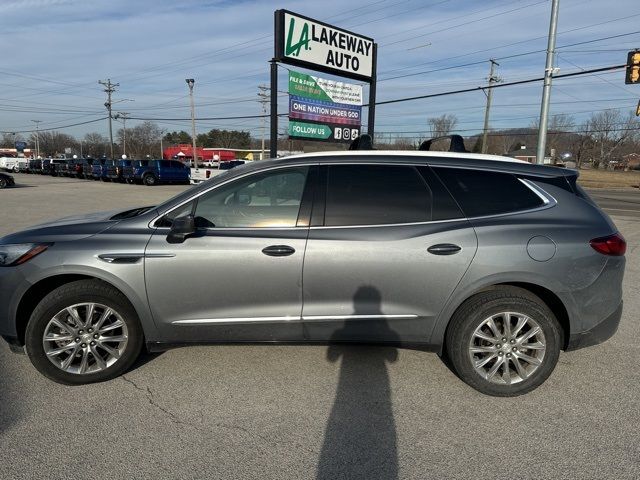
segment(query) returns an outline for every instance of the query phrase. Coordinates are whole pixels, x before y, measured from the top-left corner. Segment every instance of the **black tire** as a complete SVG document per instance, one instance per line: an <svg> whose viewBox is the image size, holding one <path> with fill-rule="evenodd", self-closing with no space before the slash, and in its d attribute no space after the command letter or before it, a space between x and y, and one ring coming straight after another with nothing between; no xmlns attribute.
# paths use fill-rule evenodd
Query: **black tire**
<svg viewBox="0 0 640 480"><path fill-rule="evenodd" d="M142 180L145 186L152 186L156 185L157 181L157 178L152 174L145 174Z"/></svg>
<svg viewBox="0 0 640 480"><path fill-rule="evenodd" d="M503 397L518 396L532 391L544 382L551 374L557 363L562 343L561 328L556 318L544 302L526 290L514 287L501 287L477 294L465 301L454 314L448 327L446 337L446 353L455 371L463 381L483 394ZM517 343L514 347L518 353L511 353L511 345L488 342L488 348L495 349L495 354L491 352L480 354L485 356L473 358L485 359L495 355L487 367L496 365L500 359L507 364L507 376L504 366L500 366L493 378L503 383L498 383L488 380L475 369L470 350L472 339L479 340L474 334L477 328L491 316L496 315L496 321L501 323L503 317L497 315L503 312L513 312L529 317L540 327L546 346L543 356L538 366L524 362L525 368L536 368L524 380L517 371L514 357L521 352L530 356L539 355L538 350L519 349ZM509 321L512 329L517 321L515 314ZM504 332L504 328L499 324L498 328ZM515 383L510 379L515 375Z"/></svg>
<svg viewBox="0 0 640 480"><path fill-rule="evenodd" d="M56 289L43 298L36 307L31 316L26 329L25 340L26 351L32 363L38 371L48 378L58 383L69 385L78 385L104 381L112 379L126 372L139 356L144 342L144 335L136 312L124 295L112 286L99 280L81 280L66 284ZM43 336L48 323L56 314L67 307L84 302L99 303L112 309L118 313L126 325L128 336L125 350L113 364L97 372L83 374L66 372L50 361L45 352L43 344Z"/></svg>
<svg viewBox="0 0 640 480"><path fill-rule="evenodd" d="M2 189L6 187L7 185L7 180L4 178L0 178L0 189Z"/></svg>

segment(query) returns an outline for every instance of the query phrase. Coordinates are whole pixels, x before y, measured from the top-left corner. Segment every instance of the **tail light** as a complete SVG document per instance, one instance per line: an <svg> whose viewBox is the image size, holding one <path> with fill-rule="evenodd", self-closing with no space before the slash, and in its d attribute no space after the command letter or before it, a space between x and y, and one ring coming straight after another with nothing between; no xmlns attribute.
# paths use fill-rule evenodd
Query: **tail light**
<svg viewBox="0 0 640 480"><path fill-rule="evenodd" d="M592 239L590 242L591 247L598 252L605 255L616 256L623 256L626 251L626 242L623 236L619 232L608 236Z"/></svg>

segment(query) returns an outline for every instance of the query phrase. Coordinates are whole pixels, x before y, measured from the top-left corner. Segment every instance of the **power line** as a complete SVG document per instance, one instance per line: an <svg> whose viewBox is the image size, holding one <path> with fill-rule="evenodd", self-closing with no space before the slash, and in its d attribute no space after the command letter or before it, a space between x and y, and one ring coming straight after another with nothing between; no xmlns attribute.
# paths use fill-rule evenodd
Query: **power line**
<svg viewBox="0 0 640 480"><path fill-rule="evenodd" d="M96 119L92 120L68 125L59 126L52 128L41 128L37 130L33 129L29 130L11 131L0 131L0 133L32 133L37 131L41 132L46 131L51 131L83 125L94 123L107 119L109 117L103 117Z"/></svg>
<svg viewBox="0 0 640 480"><path fill-rule="evenodd" d="M543 81L545 77L540 77L529 79L492 85L482 87L482 86L445 92L403 98L378 102L376 102L376 105L384 105L416 100L471 92L488 89L519 85ZM625 68L626 64L611 66L557 75L553 77L556 79L565 78L588 74L615 70Z"/></svg>

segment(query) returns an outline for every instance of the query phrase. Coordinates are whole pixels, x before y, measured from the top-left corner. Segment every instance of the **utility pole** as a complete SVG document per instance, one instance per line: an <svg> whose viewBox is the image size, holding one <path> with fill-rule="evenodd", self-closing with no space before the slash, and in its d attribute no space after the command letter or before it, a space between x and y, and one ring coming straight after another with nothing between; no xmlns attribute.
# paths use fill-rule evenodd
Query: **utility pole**
<svg viewBox="0 0 640 480"><path fill-rule="evenodd" d="M190 104L191 110L192 132L192 151L193 165L196 170L198 169L197 164L196 139L195 116L195 112L193 94L193 88L195 83L195 79L185 79L186 82L189 88Z"/></svg>
<svg viewBox="0 0 640 480"><path fill-rule="evenodd" d="M262 105L262 110L263 114L262 121L262 128L261 156L260 158L262 161L265 157L265 142L266 122L267 106L270 101L270 96L268 92L269 87L265 85L261 85L258 87L260 91L258 95L260 99L259 101Z"/></svg>
<svg viewBox="0 0 640 480"><path fill-rule="evenodd" d="M536 162L538 164L544 164L549 108L552 79L554 72L554 58L559 4L559 0L552 0L552 6L548 41L545 70L543 92L540 115Z"/></svg>
<svg viewBox="0 0 640 480"><path fill-rule="evenodd" d="M485 112L483 132L482 153L487 153L487 141L489 124L490 112L492 100L493 90L492 85L500 81L500 78L494 74L495 66L500 66L494 59L490 59L490 71L489 75L488 80L489 85L488 92L485 92L487 97Z"/></svg>
<svg viewBox="0 0 640 480"><path fill-rule="evenodd" d="M160 131L160 149L161 153L160 158L163 159L164 159L163 150L163 137L166 132L167 131L163 129L161 130Z"/></svg>
<svg viewBox="0 0 640 480"><path fill-rule="evenodd" d="M129 115L129 112L117 112L115 116L114 115L114 119L122 118L123 122L123 146L122 144L123 155L126 155L126 123L127 115Z"/></svg>
<svg viewBox="0 0 640 480"><path fill-rule="evenodd" d="M113 147L112 119L112 107L111 94L115 91L115 87L119 87L119 83L112 84L109 78L107 81L98 81L99 84L105 86L105 90L104 90L107 94L107 102L104 104L108 111L109 128L110 148L110 158L113 159L114 158Z"/></svg>
<svg viewBox="0 0 640 480"><path fill-rule="evenodd" d="M39 123L43 122L39 120L30 120L36 124L36 158L39 158L40 156L39 143Z"/></svg>

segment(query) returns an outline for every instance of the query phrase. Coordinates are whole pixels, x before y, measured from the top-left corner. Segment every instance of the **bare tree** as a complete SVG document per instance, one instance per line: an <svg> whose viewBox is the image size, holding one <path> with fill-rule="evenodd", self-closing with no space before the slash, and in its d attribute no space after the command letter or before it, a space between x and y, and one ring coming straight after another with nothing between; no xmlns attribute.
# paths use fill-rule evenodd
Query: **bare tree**
<svg viewBox="0 0 640 480"><path fill-rule="evenodd" d="M106 154L108 149L109 141L105 136L97 132L90 132L85 135L83 139L83 144L82 153L89 156L95 157L99 157Z"/></svg>
<svg viewBox="0 0 640 480"><path fill-rule="evenodd" d="M436 137L449 135L455 128L458 122L457 117L453 114L443 114L442 116L429 118L427 122L429 126L430 132L432 138Z"/></svg>
<svg viewBox="0 0 640 480"><path fill-rule="evenodd" d="M159 151L159 144L162 133L162 129L154 122L146 121L132 128L127 128L126 133L126 148L127 156L131 158L141 158L147 155L153 156L153 153ZM123 145L125 131L120 128L117 133L117 140L120 145Z"/></svg>
<svg viewBox="0 0 640 480"><path fill-rule="evenodd" d="M67 134L56 131L45 131L39 133L40 153L44 156L51 156L64 153L66 148L77 149L79 144L75 138Z"/></svg>
<svg viewBox="0 0 640 480"><path fill-rule="evenodd" d="M571 115L563 114L558 114L550 116L547 128L547 147L553 163L556 163L562 151L568 150L572 144L573 136L573 132L575 125L575 120ZM531 128L535 130L539 130L539 119L535 119L531 124Z"/></svg>
<svg viewBox="0 0 640 480"><path fill-rule="evenodd" d="M632 112L625 116L618 110L607 110L592 114L588 122L588 129L592 132L592 136L594 143L594 151L593 165L595 169L601 166L608 168L609 164L613 159L614 155L628 142L632 142L637 134L640 124Z"/></svg>
<svg viewBox="0 0 640 480"><path fill-rule="evenodd" d="M575 134L572 138L569 148L572 154L577 169L581 169L585 160L592 154L594 143L590 129L590 122L585 120L579 127L580 133Z"/></svg>

